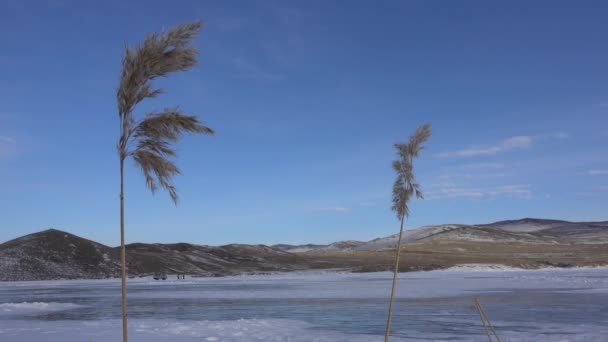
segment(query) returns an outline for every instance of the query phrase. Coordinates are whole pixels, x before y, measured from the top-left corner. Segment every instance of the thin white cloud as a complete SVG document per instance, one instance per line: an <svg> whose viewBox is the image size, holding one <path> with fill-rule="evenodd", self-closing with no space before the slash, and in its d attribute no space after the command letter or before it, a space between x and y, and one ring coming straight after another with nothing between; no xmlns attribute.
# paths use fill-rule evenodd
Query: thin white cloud
<svg viewBox="0 0 608 342"><path fill-rule="evenodd" d="M472 163L470 164L466 164L461 166L460 168L465 169L500 169L504 168L504 164L500 163Z"/></svg>
<svg viewBox="0 0 608 342"><path fill-rule="evenodd" d="M475 146L460 150L450 151L446 151L439 154L439 157L447 158L454 157L468 157L496 155L508 151L529 148L535 141L553 139L562 140L571 138L569 134L564 132L555 132L555 133L532 135L534 136L528 136L524 135L511 137L501 141L495 145Z"/></svg>
<svg viewBox="0 0 608 342"><path fill-rule="evenodd" d="M6 136L0 136L0 158L6 158L11 156L16 152L17 142L14 138Z"/></svg>
<svg viewBox="0 0 608 342"><path fill-rule="evenodd" d="M596 186L589 190L576 192L577 197L578 196L587 197L593 197L600 196L605 194L605 191L608 191L608 185L599 185L601 186Z"/></svg>
<svg viewBox="0 0 608 342"><path fill-rule="evenodd" d="M228 18L221 18L218 20L216 20L209 23L213 25L222 31L233 31L238 30L244 27L248 22L247 18L233 17Z"/></svg>
<svg viewBox="0 0 608 342"><path fill-rule="evenodd" d="M432 183L428 185L430 189L431 188L444 188L457 187L458 185L457 183L446 181L447 182ZM427 193L425 192L424 192L425 194Z"/></svg>
<svg viewBox="0 0 608 342"><path fill-rule="evenodd" d="M373 202L362 202L358 204L361 206L368 207L374 206L376 204Z"/></svg>
<svg viewBox="0 0 608 342"><path fill-rule="evenodd" d="M442 174L436 177L440 180L455 179L475 179L498 178L506 177L506 173L449 173L445 174Z"/></svg>
<svg viewBox="0 0 608 342"><path fill-rule="evenodd" d="M570 138L570 134L563 132L553 132L555 133L541 134L532 137L535 140L541 140L554 139L561 140L568 139Z"/></svg>
<svg viewBox="0 0 608 342"><path fill-rule="evenodd" d="M495 155L504 152L516 149L528 148L532 144L533 138L530 136L516 136L504 140L495 145L489 146L475 146L465 149L453 151L448 151L440 153L439 156L444 158L455 157L471 157L485 155Z"/></svg>
<svg viewBox="0 0 608 342"><path fill-rule="evenodd" d="M0 136L0 143L5 144L16 144L16 140L13 138L6 136Z"/></svg>
<svg viewBox="0 0 608 342"><path fill-rule="evenodd" d="M592 176L599 175L608 175L608 169L596 169L592 170L589 170L587 173L587 174Z"/></svg>
<svg viewBox="0 0 608 342"><path fill-rule="evenodd" d="M259 81L279 81L285 79L285 75L268 71L254 64L246 59L242 58L235 58L232 62L235 67L246 76L255 79Z"/></svg>
<svg viewBox="0 0 608 342"><path fill-rule="evenodd" d="M0 120L9 119L15 118L14 117L15 115L11 113L5 112L0 112Z"/></svg>
<svg viewBox="0 0 608 342"><path fill-rule="evenodd" d="M287 66L291 64L291 60L290 56L286 50L285 45L277 41L268 41L263 44L263 48L266 56L274 62L282 66Z"/></svg>
<svg viewBox="0 0 608 342"><path fill-rule="evenodd" d="M532 193L528 185L506 185L487 187L471 187L453 186L442 187L436 190L426 192L425 195L430 199L453 198L459 197L476 199L500 197L513 197L527 199L532 198Z"/></svg>
<svg viewBox="0 0 608 342"><path fill-rule="evenodd" d="M322 207L314 209L314 211L337 212L350 212L351 210L350 208L341 206L329 206L327 207Z"/></svg>

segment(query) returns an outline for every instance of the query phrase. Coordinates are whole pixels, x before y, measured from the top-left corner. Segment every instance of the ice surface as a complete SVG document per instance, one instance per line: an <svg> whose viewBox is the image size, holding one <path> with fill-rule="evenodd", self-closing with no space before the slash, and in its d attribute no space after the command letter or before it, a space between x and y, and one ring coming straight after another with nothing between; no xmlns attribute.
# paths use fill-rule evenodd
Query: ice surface
<svg viewBox="0 0 608 342"><path fill-rule="evenodd" d="M295 272L282 274L158 281L149 278L129 279L130 341L382 341L391 276L389 272L358 274L335 272ZM472 304L473 297L480 299L503 341L605 341L608 334L608 268L524 270L511 269L496 265L466 265L461 267L442 271L401 273L399 279L393 324L393 341L430 340L483 341L487 339ZM0 283L0 340L4 342L23 341L119 341L121 332L120 311L120 280L100 280L50 281Z"/></svg>

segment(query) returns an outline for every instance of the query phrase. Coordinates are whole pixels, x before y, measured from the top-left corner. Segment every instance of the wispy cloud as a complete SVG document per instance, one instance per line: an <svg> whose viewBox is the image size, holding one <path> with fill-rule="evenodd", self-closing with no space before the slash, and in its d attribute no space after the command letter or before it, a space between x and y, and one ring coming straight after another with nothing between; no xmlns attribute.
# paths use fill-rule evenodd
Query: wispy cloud
<svg viewBox="0 0 608 342"><path fill-rule="evenodd" d="M350 208L341 206L329 206L327 207L321 207L313 209L315 211L334 212L350 212L351 210Z"/></svg>
<svg viewBox="0 0 608 342"><path fill-rule="evenodd" d="M0 112L0 120L11 119L15 116L14 114L6 112Z"/></svg>
<svg viewBox="0 0 608 342"><path fill-rule="evenodd" d="M504 152L517 149L522 149L531 146L533 139L531 136L516 136L504 140L495 145L483 146L473 146L465 149L453 151L448 151L440 153L439 156L444 158L457 157L470 157L486 155L495 155Z"/></svg>
<svg viewBox="0 0 608 342"><path fill-rule="evenodd" d="M370 207L375 205L375 203L374 202L366 201L367 202L362 202L358 204L361 206L366 207Z"/></svg>
<svg viewBox="0 0 608 342"><path fill-rule="evenodd" d="M6 136L0 136L0 143L11 144L15 144L16 142L17 141L13 138Z"/></svg>
<svg viewBox="0 0 608 342"><path fill-rule="evenodd" d="M465 169L502 169L504 168L504 164L500 163L470 163L472 164L467 164L460 166L460 168Z"/></svg>
<svg viewBox="0 0 608 342"><path fill-rule="evenodd" d="M12 156L16 151L17 142L14 138L6 136L0 136L0 158L4 158Z"/></svg>
<svg viewBox="0 0 608 342"><path fill-rule="evenodd" d="M591 176L602 175L608 175L608 169L593 169L588 171L587 174Z"/></svg>
<svg viewBox="0 0 608 342"><path fill-rule="evenodd" d="M501 173L498 172L494 173L452 173L442 174L436 177L439 179L445 179L443 180L450 179L475 179L498 178L506 177L507 173Z"/></svg>
<svg viewBox="0 0 608 342"><path fill-rule="evenodd" d="M291 60L290 56L286 50L287 49L283 46L288 43L281 43L277 41L268 41L263 44L263 48L266 56L275 63L277 63L282 66L287 66L291 64Z"/></svg>
<svg viewBox="0 0 608 342"><path fill-rule="evenodd" d="M569 139L570 135L564 132L556 132L552 133L532 135L524 135L511 137L501 141L493 145L475 145L465 149L452 151L446 151L439 154L439 156L444 158L457 157L471 157L489 155L494 155L513 150L524 149L529 147L536 141L552 139L560 140ZM477 164L480 165L485 165L483 164ZM485 164L489 165L493 164Z"/></svg>
<svg viewBox="0 0 608 342"><path fill-rule="evenodd" d="M607 190L608 192L608 185L601 185L593 188L589 190L589 189L582 191L576 192L577 197L578 196L587 197L593 197L600 196L604 195Z"/></svg>
<svg viewBox="0 0 608 342"><path fill-rule="evenodd" d="M451 198L460 197L477 199L498 197L501 196L528 199L532 198L532 193L528 185L506 185L487 187L467 187L457 186L453 184L447 184L447 186L443 186L436 190L426 192L426 196L430 199Z"/></svg>
<svg viewBox="0 0 608 342"><path fill-rule="evenodd" d="M289 27L302 25L306 23L306 19L311 16L307 12L301 9L293 7L283 7L281 6L273 8L276 16L280 22L284 25Z"/></svg>
<svg viewBox="0 0 608 342"><path fill-rule="evenodd" d="M234 58L233 61L233 65L244 75L259 81L279 81L285 79L285 75L283 74L268 71L244 58Z"/></svg>
<svg viewBox="0 0 608 342"><path fill-rule="evenodd" d="M536 140L553 139L555 139L562 140L570 138L570 134L563 132L556 132L554 133L542 134L532 137Z"/></svg>
<svg viewBox="0 0 608 342"><path fill-rule="evenodd" d="M235 17L229 18L220 18L220 19L210 23L222 31L233 31L238 30L246 26L247 22L248 22L247 18Z"/></svg>

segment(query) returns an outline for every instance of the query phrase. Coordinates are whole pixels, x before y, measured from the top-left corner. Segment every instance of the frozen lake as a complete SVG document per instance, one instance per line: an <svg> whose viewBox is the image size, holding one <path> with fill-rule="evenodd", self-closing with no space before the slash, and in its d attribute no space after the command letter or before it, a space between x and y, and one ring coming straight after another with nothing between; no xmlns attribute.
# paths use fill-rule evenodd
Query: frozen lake
<svg viewBox="0 0 608 342"><path fill-rule="evenodd" d="M156 281L149 279L130 279L128 284L130 341L381 341L383 337L391 277L390 273L349 274L345 273L305 273L196 279ZM427 340L488 341L472 303L474 297L479 298L503 341L608 341L608 268L523 271L474 271L470 270L420 272L400 274L392 331L394 341ZM82 280L78 281L13 282L0 283L0 340L4 342L21 341L69 342L76 341L119 341L121 335L120 280Z"/></svg>

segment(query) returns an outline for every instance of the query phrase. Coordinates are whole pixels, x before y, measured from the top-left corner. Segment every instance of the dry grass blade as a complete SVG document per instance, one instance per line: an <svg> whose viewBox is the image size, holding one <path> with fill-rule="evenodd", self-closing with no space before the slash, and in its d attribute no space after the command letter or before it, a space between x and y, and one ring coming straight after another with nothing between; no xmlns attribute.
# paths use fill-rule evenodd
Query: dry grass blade
<svg viewBox="0 0 608 342"><path fill-rule="evenodd" d="M148 187L153 193L160 187L168 192L173 202L177 204L178 197L176 189L172 182L173 177L181 172L170 158L177 155L171 145L179 140L184 133L201 134L214 134L213 130L203 125L196 116L185 115L175 108L169 108L157 113L149 114L138 122L132 114L136 105L147 98L154 98L164 91L151 85L153 80L173 72L190 70L197 62L197 49L190 44L202 25L201 21L178 26L164 33L148 35L141 45L134 48L126 47L122 65L119 86L116 94L119 114L120 135L117 147L120 159L120 177L121 181L120 200L121 252L121 274L123 342L128 342L126 287L126 255L124 233L124 160L131 155L134 161L142 170Z"/></svg>
<svg viewBox="0 0 608 342"><path fill-rule="evenodd" d="M431 137L431 126L428 124L424 124L416 130L414 134L409 139L408 143L398 143L394 145L400 159L393 161L393 168L397 174L397 176L393 186L392 201L393 204L392 209L400 220L402 216L409 217L409 210L408 203L412 196L419 198L423 198L423 194L418 183L416 182L414 172L413 159L418 156L419 152L424 149L423 144Z"/></svg>
<svg viewBox="0 0 608 342"><path fill-rule="evenodd" d="M175 188L172 183L172 177L180 172L174 163L152 152L145 150L138 150L134 152L133 157L134 161L139 165L146 179L146 183L149 189L154 193L159 186L167 191L174 202L177 203L178 197Z"/></svg>
<svg viewBox="0 0 608 342"><path fill-rule="evenodd" d="M398 153L399 159L393 161L392 166L397 174L397 177L393 185L392 194L392 208L401 222L399 235L395 253L395 260L392 285L385 334L385 342L389 340L392 317L394 297L396 288L404 223L405 217L409 217L410 212L408 204L413 195L417 198L423 198L420 186L415 180L413 160L424 147L423 145L431 136L430 124L425 124L417 129L414 134L410 137L408 143L398 143L394 145Z"/></svg>
<svg viewBox="0 0 608 342"><path fill-rule="evenodd" d="M177 153L171 148L171 143L179 140L183 133L214 134L213 130L201 124L197 117L185 115L175 109L167 109L162 112L147 115L134 129L133 137L137 142L136 146L133 151L129 151L127 155L132 155L135 161L143 171L148 188L154 193L159 186L167 191L175 204L178 198L176 189L172 183L173 176L179 174L179 170L167 157L174 157Z"/></svg>
<svg viewBox="0 0 608 342"><path fill-rule="evenodd" d="M475 298L474 303L475 303L475 307L479 315L484 328L484 330L489 340L489 342L493 342L492 337L489 330L487 325L485 319L484 315L483 315L481 307L477 298Z"/></svg>
<svg viewBox="0 0 608 342"><path fill-rule="evenodd" d="M494 341L493 340L492 335L495 337L498 342L502 342L496 331L494 327L488 317L482 305L478 298L474 299L475 306L477 310L485 330L490 342ZM491 330L492 334L490 332Z"/></svg>
<svg viewBox="0 0 608 342"><path fill-rule="evenodd" d="M197 63L197 49L189 45L202 25L201 21L178 26L163 34L154 34L147 36L143 44L133 49L127 47L122 63L122 69L119 87L117 91L118 107L121 116L131 112L136 104L147 98L154 97L162 93L162 89L153 89L151 83L155 78L164 76L172 72L188 70Z"/></svg>
<svg viewBox="0 0 608 342"><path fill-rule="evenodd" d="M178 169L168 158L175 157L176 153L171 144L178 141L184 133L212 135L214 131L201 123L198 117L186 115L176 108L167 108L163 111L149 114L137 122L133 115L134 106L146 98L155 97L162 93L162 89L153 89L152 82L155 78L174 72L188 70L197 63L197 50L189 45L203 23L195 22L176 27L165 33L148 35L141 46L126 49L117 96L118 105L121 122L121 134L118 147L121 160L131 155L144 174L148 188L154 193L159 187L166 190L173 201L177 203L177 193L172 181L173 176L180 173Z"/></svg>

